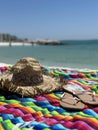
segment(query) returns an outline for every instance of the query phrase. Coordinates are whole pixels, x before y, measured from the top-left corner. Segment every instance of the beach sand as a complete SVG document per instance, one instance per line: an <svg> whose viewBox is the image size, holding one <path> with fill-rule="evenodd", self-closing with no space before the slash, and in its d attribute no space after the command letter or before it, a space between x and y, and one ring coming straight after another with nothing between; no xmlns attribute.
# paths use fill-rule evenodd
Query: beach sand
<svg viewBox="0 0 98 130"><path fill-rule="evenodd" d="M10 42L12 43L8 42L0 42L0 46L32 46L32 44L24 42Z"/></svg>

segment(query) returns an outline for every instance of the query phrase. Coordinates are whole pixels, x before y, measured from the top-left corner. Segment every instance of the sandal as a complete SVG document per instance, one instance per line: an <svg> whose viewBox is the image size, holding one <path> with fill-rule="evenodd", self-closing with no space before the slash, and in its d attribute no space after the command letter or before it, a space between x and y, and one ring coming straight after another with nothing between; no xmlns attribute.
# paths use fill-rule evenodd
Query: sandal
<svg viewBox="0 0 98 130"><path fill-rule="evenodd" d="M60 101L60 105L64 108L71 110L83 110L85 106L80 100L79 98L75 97L71 94L67 93L64 93L63 96Z"/></svg>
<svg viewBox="0 0 98 130"><path fill-rule="evenodd" d="M81 100L81 102L82 102L88 105L98 105L98 99L95 95L95 92L90 90L82 90L78 89L75 87L68 84L69 85L64 85L63 87L64 91L65 91L75 96Z"/></svg>

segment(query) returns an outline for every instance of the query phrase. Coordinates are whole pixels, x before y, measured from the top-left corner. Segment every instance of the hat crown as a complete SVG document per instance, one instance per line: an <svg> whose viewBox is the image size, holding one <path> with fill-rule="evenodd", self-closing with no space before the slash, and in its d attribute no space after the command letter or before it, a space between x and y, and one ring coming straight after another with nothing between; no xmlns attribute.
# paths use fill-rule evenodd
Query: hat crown
<svg viewBox="0 0 98 130"><path fill-rule="evenodd" d="M12 82L17 85L28 86L38 85L39 84L43 82L43 78L41 68L39 63L36 59L29 57L24 58L21 59L13 66L12 71L13 71Z"/></svg>

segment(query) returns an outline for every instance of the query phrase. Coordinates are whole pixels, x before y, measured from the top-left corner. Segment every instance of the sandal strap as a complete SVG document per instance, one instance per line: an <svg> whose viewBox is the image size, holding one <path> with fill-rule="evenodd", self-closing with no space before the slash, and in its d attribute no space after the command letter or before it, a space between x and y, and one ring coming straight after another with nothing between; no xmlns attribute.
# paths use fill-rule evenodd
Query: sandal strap
<svg viewBox="0 0 98 130"><path fill-rule="evenodd" d="M92 97L92 101L96 101L95 91L89 90L84 90L86 91L82 91L77 94L77 95L81 95L85 93L90 94ZM74 93L73 91L73 95L76 95L75 91Z"/></svg>
<svg viewBox="0 0 98 130"><path fill-rule="evenodd" d="M81 100L79 98L75 96L71 97L69 96L67 99L69 98L73 100L74 101L73 105L75 105ZM64 92L62 95L62 99L61 97L62 100L65 94ZM63 102L64 102L64 101L63 100Z"/></svg>

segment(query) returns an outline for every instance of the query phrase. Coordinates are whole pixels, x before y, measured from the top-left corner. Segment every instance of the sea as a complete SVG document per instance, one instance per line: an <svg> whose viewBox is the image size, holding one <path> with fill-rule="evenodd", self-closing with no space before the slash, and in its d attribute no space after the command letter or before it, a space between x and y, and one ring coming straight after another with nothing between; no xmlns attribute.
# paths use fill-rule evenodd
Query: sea
<svg viewBox="0 0 98 130"><path fill-rule="evenodd" d="M64 40L60 42L62 42L65 44L63 45L39 45L19 46L0 46L0 63L12 64L13 65L20 59L24 57L33 57L37 59L40 63L41 65L49 67L55 66L56 67L74 68L83 69L83 68L92 69L98 69L98 40Z"/></svg>

